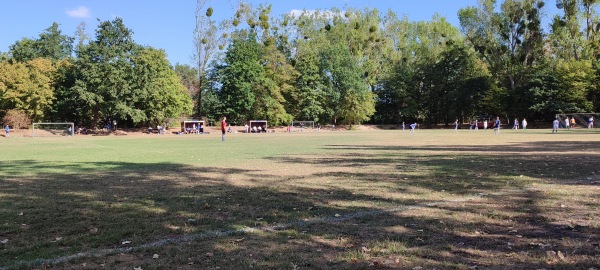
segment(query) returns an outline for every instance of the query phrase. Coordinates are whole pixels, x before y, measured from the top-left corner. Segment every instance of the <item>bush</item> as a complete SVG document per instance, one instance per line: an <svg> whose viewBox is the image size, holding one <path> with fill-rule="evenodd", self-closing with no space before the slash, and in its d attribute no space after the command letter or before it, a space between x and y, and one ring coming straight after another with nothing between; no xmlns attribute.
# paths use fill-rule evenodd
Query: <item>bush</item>
<svg viewBox="0 0 600 270"><path fill-rule="evenodd" d="M3 124L11 126L14 129L28 128L28 127L31 123L31 121L24 111L18 110L8 110L2 120Z"/></svg>

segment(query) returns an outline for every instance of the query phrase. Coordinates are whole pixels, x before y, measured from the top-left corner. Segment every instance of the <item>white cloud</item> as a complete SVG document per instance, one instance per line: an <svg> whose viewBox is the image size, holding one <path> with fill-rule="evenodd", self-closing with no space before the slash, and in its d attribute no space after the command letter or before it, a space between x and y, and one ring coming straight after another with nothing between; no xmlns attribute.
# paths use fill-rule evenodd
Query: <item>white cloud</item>
<svg viewBox="0 0 600 270"><path fill-rule="evenodd" d="M68 16L76 18L91 18L91 16L90 9L86 7L82 6L76 7L78 8L67 10L66 12Z"/></svg>

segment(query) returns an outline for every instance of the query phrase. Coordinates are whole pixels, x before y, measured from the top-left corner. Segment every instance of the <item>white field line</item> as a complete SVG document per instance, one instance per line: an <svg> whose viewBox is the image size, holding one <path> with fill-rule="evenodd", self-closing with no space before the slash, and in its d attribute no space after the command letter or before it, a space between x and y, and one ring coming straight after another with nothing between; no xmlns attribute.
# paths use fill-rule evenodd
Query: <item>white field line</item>
<svg viewBox="0 0 600 270"><path fill-rule="evenodd" d="M54 265L67 262L76 259L94 257L102 257L114 254L128 253L149 248L160 247L170 244L177 244L196 240L218 238L236 235L242 235L260 232L272 232L286 229L297 226L305 226L320 223L340 223L348 220L370 216L375 216L390 213L401 212L409 210L420 209L442 205L464 202L480 198L484 196L498 196L508 194L520 193L525 190L515 190L510 192L502 192L465 196L459 199L450 200L441 202L427 203L411 206L402 206L380 210L366 211L360 211L343 215L339 217L327 217L311 219L255 228L247 227L242 229L221 231L217 230L212 230L194 234L188 234L176 237L168 238L136 246L93 250L50 259L37 259L26 261L18 261L9 266L4 267L0 266L0 270L7 270L18 267L32 267L42 265Z"/></svg>

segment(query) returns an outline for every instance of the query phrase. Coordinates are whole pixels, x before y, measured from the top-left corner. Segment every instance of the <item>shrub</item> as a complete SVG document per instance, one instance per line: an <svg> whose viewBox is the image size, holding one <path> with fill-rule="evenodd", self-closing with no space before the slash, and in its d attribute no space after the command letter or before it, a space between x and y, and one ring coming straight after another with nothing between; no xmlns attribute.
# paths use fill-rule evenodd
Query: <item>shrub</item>
<svg viewBox="0 0 600 270"><path fill-rule="evenodd" d="M8 125L15 129L27 128L31 123L31 121L24 111L18 110L8 110L1 121L5 124L3 125Z"/></svg>

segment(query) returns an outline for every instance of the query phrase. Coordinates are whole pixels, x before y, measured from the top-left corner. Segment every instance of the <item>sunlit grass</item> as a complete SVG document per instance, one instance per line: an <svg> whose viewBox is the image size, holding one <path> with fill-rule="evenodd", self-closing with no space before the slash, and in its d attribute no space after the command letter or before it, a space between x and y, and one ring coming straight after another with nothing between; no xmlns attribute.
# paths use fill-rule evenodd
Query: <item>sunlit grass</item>
<svg viewBox="0 0 600 270"><path fill-rule="evenodd" d="M273 269L361 269L378 266L394 269L467 268L477 265L485 269L576 268L587 269L599 263L594 244L599 242L597 214L600 204L596 174L600 158L600 140L596 132L553 134L540 130L525 133L506 131L500 137L484 132L464 132L457 134L444 130L418 130L415 135L394 131L308 132L302 134L229 134L226 143L217 135L159 136L155 135L58 138L11 138L3 141L3 151L0 159L0 242L0 267L23 269L41 266L33 261L99 250L138 247L166 239L198 238L132 250L125 256L117 252L98 257L86 256L45 268L76 268L84 263L90 268L124 268L163 269L178 266L196 268L248 269L252 266ZM568 254L566 260L545 253L550 247ZM556 145L566 145L570 151L556 151ZM217 237L202 233L223 232Z"/></svg>

